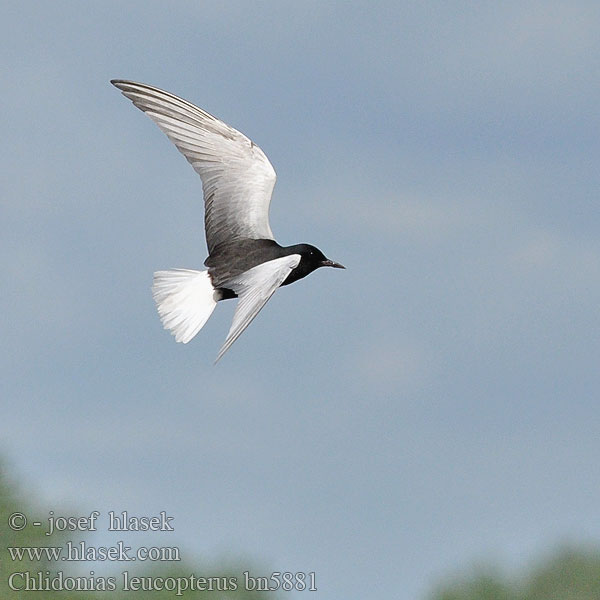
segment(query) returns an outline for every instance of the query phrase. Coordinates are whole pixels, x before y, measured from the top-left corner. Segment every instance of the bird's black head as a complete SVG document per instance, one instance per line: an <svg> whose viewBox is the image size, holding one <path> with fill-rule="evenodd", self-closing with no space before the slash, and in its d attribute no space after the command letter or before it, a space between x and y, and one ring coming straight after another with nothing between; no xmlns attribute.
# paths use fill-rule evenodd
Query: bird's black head
<svg viewBox="0 0 600 600"><path fill-rule="evenodd" d="M293 270L283 284L286 285L304 277L318 268L327 266L337 268L345 268L344 266L328 259L325 256L319 249L309 244L298 244L284 248L287 254L300 254L301 258L300 262L297 267Z"/></svg>

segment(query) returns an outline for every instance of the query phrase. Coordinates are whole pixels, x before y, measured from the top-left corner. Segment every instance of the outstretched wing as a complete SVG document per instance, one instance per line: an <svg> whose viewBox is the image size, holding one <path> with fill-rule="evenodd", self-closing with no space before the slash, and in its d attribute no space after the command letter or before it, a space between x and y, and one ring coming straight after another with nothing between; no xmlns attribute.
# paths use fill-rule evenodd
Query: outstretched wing
<svg viewBox="0 0 600 600"><path fill-rule="evenodd" d="M292 254L263 263L233 278L227 282L227 287L235 291L239 298L229 333L222 347L219 352L215 362L219 360L256 316L277 289L283 282L294 268L299 264L301 258L300 254Z"/></svg>
<svg viewBox="0 0 600 600"><path fill-rule="evenodd" d="M268 217L270 201L276 178L275 171L262 150L244 135L196 106L172 94L144 84L121 80L112 80L114 85L141 110L145 112L169 138L202 178L205 204L205 223L206 237L209 254L221 242L238 238L273 239Z"/></svg>

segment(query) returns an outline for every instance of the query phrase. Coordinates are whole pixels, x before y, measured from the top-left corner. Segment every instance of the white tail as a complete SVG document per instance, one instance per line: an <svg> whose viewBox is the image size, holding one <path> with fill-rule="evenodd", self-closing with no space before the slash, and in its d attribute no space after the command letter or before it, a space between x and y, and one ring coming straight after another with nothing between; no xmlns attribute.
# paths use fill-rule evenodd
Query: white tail
<svg viewBox="0 0 600 600"><path fill-rule="evenodd" d="M187 343L198 333L212 313L218 299L207 271L201 271L182 269L155 272L152 289L155 302L164 328L170 330L177 342Z"/></svg>

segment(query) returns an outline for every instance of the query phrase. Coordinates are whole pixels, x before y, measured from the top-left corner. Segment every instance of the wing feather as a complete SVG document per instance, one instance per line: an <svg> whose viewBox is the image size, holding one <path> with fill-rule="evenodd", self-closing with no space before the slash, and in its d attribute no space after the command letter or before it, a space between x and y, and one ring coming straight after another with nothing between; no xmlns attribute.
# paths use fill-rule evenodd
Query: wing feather
<svg viewBox="0 0 600 600"><path fill-rule="evenodd" d="M271 197L276 178L275 171L263 151L243 134L196 106L172 94L148 85L122 80L112 80L113 84L137 107L148 115L169 138L201 177L203 184L205 208L205 225L207 245L210 253L219 243L237 238L273 239L268 216Z"/></svg>
<svg viewBox="0 0 600 600"><path fill-rule="evenodd" d="M256 316L288 275L299 263L301 258L300 254L292 254L263 263L233 278L227 282L227 287L234 290L239 298L229 333L222 347L219 352L215 362L221 358Z"/></svg>

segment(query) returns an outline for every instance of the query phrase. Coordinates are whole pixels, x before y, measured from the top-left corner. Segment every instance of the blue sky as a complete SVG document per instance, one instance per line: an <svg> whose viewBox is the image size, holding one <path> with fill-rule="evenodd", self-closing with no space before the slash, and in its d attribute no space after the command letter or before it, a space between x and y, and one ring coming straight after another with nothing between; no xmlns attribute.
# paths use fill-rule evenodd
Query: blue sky
<svg viewBox="0 0 600 600"><path fill-rule="evenodd" d="M316 2L128 2L30 2L3 6L0 60L3 71L1 241L2 295L2 449L14 468L48 505L175 516L175 540L193 562L238 555L272 570L317 571L320 598L422 598L437 577L486 557L517 567L564 540L600 539L600 412L598 408L600 305L599 117L600 9L595 2L390 2L368 3ZM267 153L278 174L271 211L271 226L280 243L310 242L348 267L346 271L321 270L279 293L215 368L212 363L229 327L234 303L221 304L196 340L183 347L160 327L149 289L153 270L172 267L200 268L205 257L200 179L159 130L108 83L113 77L153 84L189 99L244 132ZM115 543L110 534L99 532L98 543Z"/></svg>

